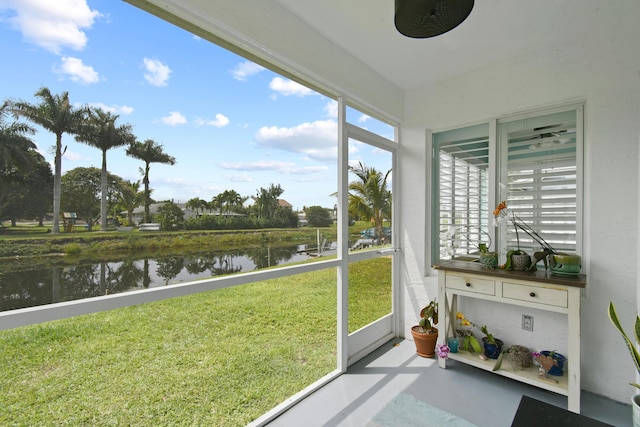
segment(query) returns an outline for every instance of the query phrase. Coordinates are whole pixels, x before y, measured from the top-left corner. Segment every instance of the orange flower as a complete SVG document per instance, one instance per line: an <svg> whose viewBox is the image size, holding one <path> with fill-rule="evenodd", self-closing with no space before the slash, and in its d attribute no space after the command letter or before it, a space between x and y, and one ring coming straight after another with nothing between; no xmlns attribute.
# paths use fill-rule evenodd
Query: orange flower
<svg viewBox="0 0 640 427"><path fill-rule="evenodd" d="M456 319L460 320L464 319L464 314L461 312L457 312L456 315Z"/></svg>
<svg viewBox="0 0 640 427"><path fill-rule="evenodd" d="M506 201L503 200L496 208L493 213L496 217L501 215L502 211L507 208Z"/></svg>

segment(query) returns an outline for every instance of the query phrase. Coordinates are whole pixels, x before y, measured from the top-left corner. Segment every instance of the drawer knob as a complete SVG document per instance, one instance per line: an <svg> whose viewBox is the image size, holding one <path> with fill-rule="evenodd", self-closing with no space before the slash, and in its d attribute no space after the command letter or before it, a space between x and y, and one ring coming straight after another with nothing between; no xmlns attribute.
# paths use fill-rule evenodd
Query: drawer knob
<svg viewBox="0 0 640 427"><path fill-rule="evenodd" d="M536 296L535 292L531 292L529 293L530 297L535 297Z"/></svg>
<svg viewBox="0 0 640 427"><path fill-rule="evenodd" d="M467 282L466 283L465 285L468 287L471 287L471 283Z"/></svg>

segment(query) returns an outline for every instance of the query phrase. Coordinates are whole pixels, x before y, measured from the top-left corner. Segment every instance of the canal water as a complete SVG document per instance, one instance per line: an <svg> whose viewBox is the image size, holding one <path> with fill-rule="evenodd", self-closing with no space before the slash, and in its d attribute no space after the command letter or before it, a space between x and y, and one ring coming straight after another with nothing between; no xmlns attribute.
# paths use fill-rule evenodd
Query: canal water
<svg viewBox="0 0 640 427"><path fill-rule="evenodd" d="M76 261L70 264L66 259L57 259L39 263L19 263L15 261L0 262L0 311L4 311L41 305L169 285L231 274L246 272L303 261L315 255L311 252L307 252L308 245L294 245L290 246L265 247L179 255L151 257L124 257L115 261L95 262Z"/></svg>

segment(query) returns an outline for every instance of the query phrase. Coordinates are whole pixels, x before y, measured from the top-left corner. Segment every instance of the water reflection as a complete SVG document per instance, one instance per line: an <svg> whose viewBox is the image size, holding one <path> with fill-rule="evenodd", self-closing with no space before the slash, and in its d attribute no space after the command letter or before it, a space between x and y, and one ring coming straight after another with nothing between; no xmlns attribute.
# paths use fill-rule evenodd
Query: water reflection
<svg viewBox="0 0 640 427"><path fill-rule="evenodd" d="M0 311L3 311L135 290L168 285L206 278L250 271L304 260L309 258L300 245L279 247L265 247L219 252L212 252L173 256L161 256L140 258L129 257L114 261L96 262L78 262L66 265L64 260L56 259L54 263L16 267L14 262L0 263Z"/></svg>

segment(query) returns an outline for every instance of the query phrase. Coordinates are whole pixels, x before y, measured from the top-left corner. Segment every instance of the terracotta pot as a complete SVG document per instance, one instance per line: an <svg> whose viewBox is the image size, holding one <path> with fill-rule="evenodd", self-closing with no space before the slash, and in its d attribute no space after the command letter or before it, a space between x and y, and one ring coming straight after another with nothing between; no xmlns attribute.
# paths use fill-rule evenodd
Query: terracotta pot
<svg viewBox="0 0 640 427"><path fill-rule="evenodd" d="M421 328L417 325L412 327L411 331L416 347L417 354L423 357L431 358L435 356L435 348L438 336L437 329L435 328L436 333L430 334L420 332Z"/></svg>

